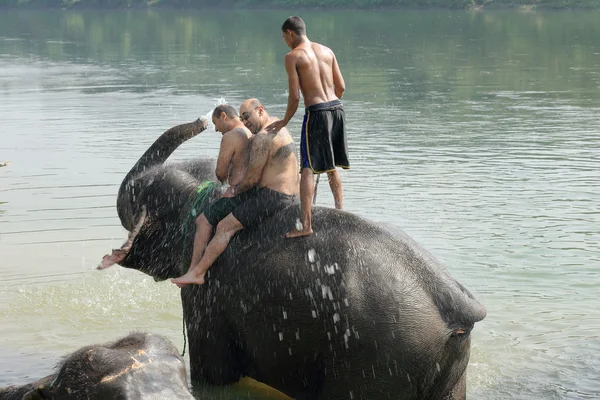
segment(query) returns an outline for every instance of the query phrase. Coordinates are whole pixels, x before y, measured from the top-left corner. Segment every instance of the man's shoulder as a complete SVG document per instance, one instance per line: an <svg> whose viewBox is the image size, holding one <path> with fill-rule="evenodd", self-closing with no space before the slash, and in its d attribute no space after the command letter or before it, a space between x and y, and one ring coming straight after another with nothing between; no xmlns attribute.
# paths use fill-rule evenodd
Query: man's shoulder
<svg viewBox="0 0 600 400"><path fill-rule="evenodd" d="M261 143L264 143L268 141L272 140L273 134L264 130L262 130L253 136L253 142L257 145Z"/></svg>
<svg viewBox="0 0 600 400"><path fill-rule="evenodd" d="M293 49L290 51L285 55L285 59L288 61L297 61L304 53L304 51L297 48L295 49Z"/></svg>
<svg viewBox="0 0 600 400"><path fill-rule="evenodd" d="M225 137L232 138L244 138L249 139L249 137L250 131L246 129L248 128L242 127L237 127L227 132L223 135L224 139Z"/></svg>
<svg viewBox="0 0 600 400"><path fill-rule="evenodd" d="M311 47L313 51L318 50L322 52L324 51L333 53L333 50L329 47L320 43L315 42L311 42Z"/></svg>

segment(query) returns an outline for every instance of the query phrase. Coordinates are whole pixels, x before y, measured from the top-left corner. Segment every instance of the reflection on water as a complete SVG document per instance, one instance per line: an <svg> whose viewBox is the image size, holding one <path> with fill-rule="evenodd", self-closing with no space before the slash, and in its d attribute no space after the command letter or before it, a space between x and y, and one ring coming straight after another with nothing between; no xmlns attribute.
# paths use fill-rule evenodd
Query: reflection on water
<svg viewBox="0 0 600 400"><path fill-rule="evenodd" d="M597 173L600 162L600 56L598 14L559 13L543 14L418 12L374 13L306 13L310 36L334 47L347 81L346 103L352 170L342 172L347 209L367 217L399 226L438 257L488 307L488 317L475 327L469 377L469 397L481 399L597 398L600 394L598 283L600 202ZM13 162L0 170L0 327L0 385L29 381L46 374L61 355L87 344L108 341L138 328L164 334L180 349L183 343L178 289L126 270L92 271L103 255L127 236L116 215L115 196L123 176L157 136L169 127L207 114L222 98L238 106L244 98L258 96L275 116L285 112L286 82L282 61L286 49L277 32L286 12L237 13L167 12L2 13L0 19L0 159ZM217 155L220 135L210 129L177 149L174 159ZM317 204L334 206L326 184L321 182ZM289 125L297 140L301 119L299 114ZM222 390L205 395L223 399Z"/></svg>

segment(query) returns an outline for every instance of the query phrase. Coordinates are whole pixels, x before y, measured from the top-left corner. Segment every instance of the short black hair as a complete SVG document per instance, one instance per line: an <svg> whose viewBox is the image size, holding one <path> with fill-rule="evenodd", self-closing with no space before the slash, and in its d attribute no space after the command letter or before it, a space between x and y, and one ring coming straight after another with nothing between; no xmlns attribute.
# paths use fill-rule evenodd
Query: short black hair
<svg viewBox="0 0 600 400"><path fill-rule="evenodd" d="M304 21L300 17L296 16L289 16L284 22L282 26L281 30L284 31L290 30L298 35L306 35L306 25Z"/></svg>
<svg viewBox="0 0 600 400"><path fill-rule="evenodd" d="M230 118L234 118L232 119L238 118L238 115L235 109L231 106L227 104L221 104L216 107L215 108L212 115L213 118L219 118L222 112L223 114L223 112Z"/></svg>

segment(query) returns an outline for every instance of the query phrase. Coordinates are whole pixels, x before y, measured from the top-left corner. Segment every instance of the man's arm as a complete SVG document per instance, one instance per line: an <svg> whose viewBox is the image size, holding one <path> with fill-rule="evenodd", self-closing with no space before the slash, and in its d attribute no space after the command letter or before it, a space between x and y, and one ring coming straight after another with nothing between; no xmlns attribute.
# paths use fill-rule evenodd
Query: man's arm
<svg viewBox="0 0 600 400"><path fill-rule="evenodd" d="M261 177L268 160L270 147L270 141L266 134L258 134L253 138L250 153L250 158L247 170L245 175L241 182L235 187L234 195L237 195L255 186L259 183Z"/></svg>
<svg viewBox="0 0 600 400"><path fill-rule="evenodd" d="M274 132L278 131L287 125L294 115L298 107L300 99L300 79L296 68L297 62L297 56L291 52L285 56L285 67L288 77L288 102L284 118L271 124L265 128L269 132Z"/></svg>
<svg viewBox="0 0 600 400"><path fill-rule="evenodd" d="M333 61L332 68L333 76L334 90L337 97L341 99L345 90L345 82L338 64L334 53L332 52L333 57Z"/></svg>
<svg viewBox="0 0 600 400"><path fill-rule="evenodd" d="M286 126L294 115L298 107L300 99L300 79L296 68L297 56L290 52L285 56L285 67L288 77L288 91L289 91L287 108L283 120Z"/></svg>
<svg viewBox="0 0 600 400"><path fill-rule="evenodd" d="M215 173L219 181L223 184L228 178L229 169L234 153L234 145L232 136L229 132L224 134L221 141L220 148Z"/></svg>

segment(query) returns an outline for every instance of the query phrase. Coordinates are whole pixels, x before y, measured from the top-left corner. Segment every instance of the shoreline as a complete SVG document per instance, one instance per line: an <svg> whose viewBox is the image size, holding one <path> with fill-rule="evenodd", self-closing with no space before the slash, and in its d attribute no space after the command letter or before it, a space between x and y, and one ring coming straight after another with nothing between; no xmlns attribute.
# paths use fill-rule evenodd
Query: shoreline
<svg viewBox="0 0 600 400"><path fill-rule="evenodd" d="M581 11L600 10L600 1L596 6L580 4L576 6L562 6L538 4L511 4L479 5L471 3L465 7L453 6L444 7L439 5L432 6L413 4L415 5L388 5L374 6L370 5L360 6L313 6L309 5L303 6L299 5L292 7L296 10L309 11L331 11L340 10L347 11L351 10L370 11L466 11L474 12L499 11L533 12L540 11ZM0 10L8 10L15 11L22 10L35 11L52 10L75 11L110 11L171 10L219 10L242 11L246 10L259 11L277 11L290 10L289 6L265 3L256 6L248 5L242 5L228 8L221 6L202 5L192 6L188 5L182 6L174 4L161 4L156 2L149 4L102 6L78 2L70 5L35 4L9 5L0 5Z"/></svg>

